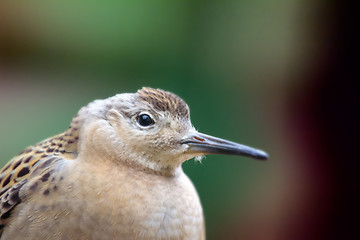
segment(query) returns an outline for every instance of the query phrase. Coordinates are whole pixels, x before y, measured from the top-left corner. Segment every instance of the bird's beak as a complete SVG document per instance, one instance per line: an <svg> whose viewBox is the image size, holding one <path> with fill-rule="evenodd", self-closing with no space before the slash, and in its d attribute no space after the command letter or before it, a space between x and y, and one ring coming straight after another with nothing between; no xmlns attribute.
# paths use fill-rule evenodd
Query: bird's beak
<svg viewBox="0 0 360 240"><path fill-rule="evenodd" d="M197 132L185 138L181 142L182 144L186 144L190 147L187 150L188 153L207 154L217 154L238 155L245 156L261 160L269 159L267 153L261 150L253 148L240 144L222 139Z"/></svg>

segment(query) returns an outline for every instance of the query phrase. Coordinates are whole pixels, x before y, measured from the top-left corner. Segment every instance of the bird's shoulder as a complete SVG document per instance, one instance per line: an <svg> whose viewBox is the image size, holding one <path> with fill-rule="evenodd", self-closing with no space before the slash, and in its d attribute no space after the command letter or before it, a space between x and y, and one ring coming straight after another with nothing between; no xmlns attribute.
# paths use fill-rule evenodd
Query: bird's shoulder
<svg viewBox="0 0 360 240"><path fill-rule="evenodd" d="M41 184L45 184L59 162L75 159L72 153L66 151L65 144L63 144L64 138L63 134L60 134L43 141L35 145L28 147L18 155L11 159L0 171L0 237L4 227L14 208L17 205L23 200L20 191L25 185L29 185L27 191L31 189L31 187L41 187Z"/></svg>

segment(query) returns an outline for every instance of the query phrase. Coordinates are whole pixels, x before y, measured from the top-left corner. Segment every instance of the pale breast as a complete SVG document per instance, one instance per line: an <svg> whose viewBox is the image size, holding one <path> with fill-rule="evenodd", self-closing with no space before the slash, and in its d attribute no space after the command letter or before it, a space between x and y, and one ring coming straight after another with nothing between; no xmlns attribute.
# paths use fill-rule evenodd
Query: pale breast
<svg viewBox="0 0 360 240"><path fill-rule="evenodd" d="M109 232L116 232L116 235L131 239L136 236L140 239L201 239L203 228L203 217L202 208L197 194L193 185L186 175L182 172L177 176L173 178L165 177L129 169L117 173L112 184L102 183L101 179L94 180L93 184L97 199L96 216L102 215L101 223L106 223L105 225L109 226ZM92 203L88 203L88 209L93 208ZM90 226L94 228L97 226Z"/></svg>
<svg viewBox="0 0 360 240"><path fill-rule="evenodd" d="M75 166L69 166L63 173L63 183L57 185L57 192L30 198L25 202L18 206L14 215L22 215L22 222L16 222L11 229L17 229L17 237L25 237L35 239L39 237L43 239L169 239L204 239L202 208L197 194L190 180L181 170L178 176L170 178L138 171L134 169L108 168L84 167L84 171L71 171ZM52 233L45 236L41 235L41 232ZM33 236L29 236L30 231Z"/></svg>

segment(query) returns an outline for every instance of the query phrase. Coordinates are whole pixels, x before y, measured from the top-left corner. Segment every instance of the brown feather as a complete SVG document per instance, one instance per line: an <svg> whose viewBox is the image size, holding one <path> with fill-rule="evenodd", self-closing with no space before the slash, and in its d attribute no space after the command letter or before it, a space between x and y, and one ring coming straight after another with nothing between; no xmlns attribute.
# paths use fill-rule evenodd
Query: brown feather
<svg viewBox="0 0 360 240"><path fill-rule="evenodd" d="M188 105L181 98L174 94L170 92L164 91L159 89L155 89L146 87L144 87L137 92L139 99L148 103L151 104L154 109L159 111L168 112L173 115L178 117L187 119L190 117L190 113Z"/></svg>

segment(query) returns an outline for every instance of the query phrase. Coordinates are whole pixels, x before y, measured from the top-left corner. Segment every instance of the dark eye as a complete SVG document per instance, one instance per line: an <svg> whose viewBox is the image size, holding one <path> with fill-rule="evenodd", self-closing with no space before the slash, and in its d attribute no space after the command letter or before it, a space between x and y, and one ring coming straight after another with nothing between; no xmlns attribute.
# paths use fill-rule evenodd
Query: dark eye
<svg viewBox="0 0 360 240"><path fill-rule="evenodd" d="M139 116L138 114L137 121L139 125L144 127L149 126L153 124L154 124L154 120L147 114L140 114Z"/></svg>

